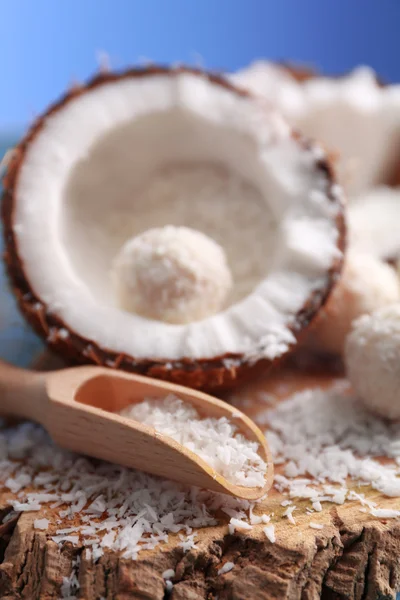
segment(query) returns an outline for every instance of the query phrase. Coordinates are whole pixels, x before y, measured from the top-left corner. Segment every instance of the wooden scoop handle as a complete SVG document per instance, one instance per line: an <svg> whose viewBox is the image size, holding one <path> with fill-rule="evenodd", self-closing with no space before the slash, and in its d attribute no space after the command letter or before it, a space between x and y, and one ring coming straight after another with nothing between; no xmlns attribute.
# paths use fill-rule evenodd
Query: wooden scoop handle
<svg viewBox="0 0 400 600"><path fill-rule="evenodd" d="M11 416L30 419L41 422L48 400L46 389L46 378L45 374L22 369L8 364L0 360L0 416Z"/></svg>

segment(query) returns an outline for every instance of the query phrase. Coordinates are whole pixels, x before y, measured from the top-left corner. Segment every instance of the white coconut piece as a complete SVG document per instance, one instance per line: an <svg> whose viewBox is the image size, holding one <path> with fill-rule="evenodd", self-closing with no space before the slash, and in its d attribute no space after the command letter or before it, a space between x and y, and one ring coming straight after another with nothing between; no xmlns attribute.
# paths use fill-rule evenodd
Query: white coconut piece
<svg viewBox="0 0 400 600"><path fill-rule="evenodd" d="M279 114L259 106L252 97L237 92L211 76L183 71L155 71L104 79L71 97L43 119L26 148L13 192L12 233L25 277L47 314L55 315L64 328L105 353L127 356L130 361L147 360L155 361L210 360L227 355L236 355L246 364L282 356L296 343L297 331L306 325L297 318L311 299L325 291L333 272L339 270L342 208L340 192L324 165L324 153L318 145L302 143ZM168 225L193 227L214 239L225 249L233 277L232 304L217 314L189 324L169 324L124 311L110 279L112 261L125 242L146 229Z"/></svg>
<svg viewBox="0 0 400 600"><path fill-rule="evenodd" d="M302 87L289 71L280 65L266 61L259 60L252 63L246 68L234 73L230 77L231 81L249 90L256 95L267 100L271 104L279 108L282 113L287 116L301 114L304 110L304 96Z"/></svg>
<svg viewBox="0 0 400 600"><path fill-rule="evenodd" d="M372 411L391 420L400 419L400 304L395 304L376 311L371 315L364 315L355 322L346 342L345 358L348 377L354 389L363 403Z"/></svg>
<svg viewBox="0 0 400 600"><path fill-rule="evenodd" d="M387 305L400 301L400 287L399 280L394 269L390 266L371 255L351 250L346 255L342 276L332 293L326 306L321 311L310 337L311 343L320 349L333 354L343 354L346 337L350 330L353 321L364 314L368 314Z"/></svg>
<svg viewBox="0 0 400 600"><path fill-rule="evenodd" d="M232 286L232 278L223 248L203 233L184 227L166 226L162 228L151 229L125 243L115 259L113 267L113 277L123 308L149 318L171 323L187 323L205 318L217 312L222 308Z"/></svg>
<svg viewBox="0 0 400 600"><path fill-rule="evenodd" d="M266 61L258 61L247 68L231 76L236 83L242 85L279 108L290 123L306 134L321 141L327 148L337 154L337 166L340 181L350 198L359 194L378 184L383 183L394 166L400 142L400 85L380 86L374 71L366 67L360 67L344 77L332 78L318 76L299 82L284 68Z"/></svg>
<svg viewBox="0 0 400 600"><path fill-rule="evenodd" d="M394 259L400 257L400 188L393 188L385 186L379 186L357 197L347 210L349 245L361 252L367 252L381 259Z"/></svg>

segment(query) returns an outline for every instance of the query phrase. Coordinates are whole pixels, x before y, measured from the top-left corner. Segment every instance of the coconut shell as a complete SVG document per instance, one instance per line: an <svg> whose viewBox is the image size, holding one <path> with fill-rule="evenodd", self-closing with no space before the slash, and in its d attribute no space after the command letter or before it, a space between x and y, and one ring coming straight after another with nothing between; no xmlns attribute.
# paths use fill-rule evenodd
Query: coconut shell
<svg viewBox="0 0 400 600"><path fill-rule="evenodd" d="M45 304L35 292L34 282L29 281L18 251L17 241L13 231L13 217L15 202L15 192L20 170L23 164L27 150L42 128L47 118L61 109L71 100L100 85L120 79L147 76L155 74L186 72L208 78L214 83L222 86L241 96L250 96L249 92L237 88L221 76L185 67L171 68L150 66L145 68L131 69L122 73L102 72L83 85L72 89L35 121L26 135L15 148L3 182L2 213L5 247L4 259L12 290L23 314L32 327L46 342L49 347L71 364L93 364L116 368L185 385L193 388L211 391L230 389L257 372L270 368L283 359L270 360L263 358L255 362L239 354L228 354L200 360L189 359L171 360L166 356L164 360L140 359L112 351L82 336L76 331L71 330L56 314L49 314ZM312 293L300 311L296 315L291 329L297 341L326 301L340 273L342 266L342 257L338 257L326 275L324 285ZM344 208L340 200L331 193L330 200L338 205L337 226L339 232L337 247L343 252L345 247L345 229ZM331 184L336 183L330 159L316 160L317 168L324 172ZM295 136L306 150L309 143L296 132Z"/></svg>

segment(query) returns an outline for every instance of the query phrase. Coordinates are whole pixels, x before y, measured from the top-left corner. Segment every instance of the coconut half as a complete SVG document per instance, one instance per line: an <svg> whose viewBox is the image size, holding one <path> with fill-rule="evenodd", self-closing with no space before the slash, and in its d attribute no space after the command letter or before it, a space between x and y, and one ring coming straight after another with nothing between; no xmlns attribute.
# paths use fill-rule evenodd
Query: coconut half
<svg viewBox="0 0 400 600"><path fill-rule="evenodd" d="M298 127L303 133L321 141L329 150L336 154L339 180L350 200L374 186L391 183L398 170L400 159L400 85L382 86L373 70L366 67L359 67L346 76L335 78L320 76L311 77L311 71L299 70L264 61L259 61L231 76L233 82L246 88L277 107L293 126Z"/></svg>
<svg viewBox="0 0 400 600"><path fill-rule="evenodd" d="M69 93L38 120L15 150L4 181L3 213L6 247L5 258L13 287L24 314L52 348L71 361L117 367L197 387L211 389L231 386L256 367L269 365L286 355L325 301L340 270L345 232L341 194L323 149L295 134L279 115L258 105L251 96L218 77L190 69L151 68L98 76L84 86ZM233 278L232 292L224 309L202 320L178 325L147 318L123 309L112 284L112 263L127 240L151 228L169 225L184 226L203 232L223 247Z"/></svg>

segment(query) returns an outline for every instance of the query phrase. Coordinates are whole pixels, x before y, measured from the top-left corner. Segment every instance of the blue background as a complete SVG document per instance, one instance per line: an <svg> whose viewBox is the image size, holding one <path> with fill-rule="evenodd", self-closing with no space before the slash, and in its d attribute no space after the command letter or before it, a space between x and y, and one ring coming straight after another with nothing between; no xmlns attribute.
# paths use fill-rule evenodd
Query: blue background
<svg viewBox="0 0 400 600"><path fill-rule="evenodd" d="M0 127L13 130L23 125L61 93L72 80L87 78L96 68L96 51L108 51L113 67L122 67L144 57L163 62L181 61L195 63L201 55L205 67L234 70L259 57L278 59L288 58L318 65L328 73L340 73L360 63L370 64L386 80L400 80L400 0L0 0L0 54L1 60L0 99Z"/></svg>

